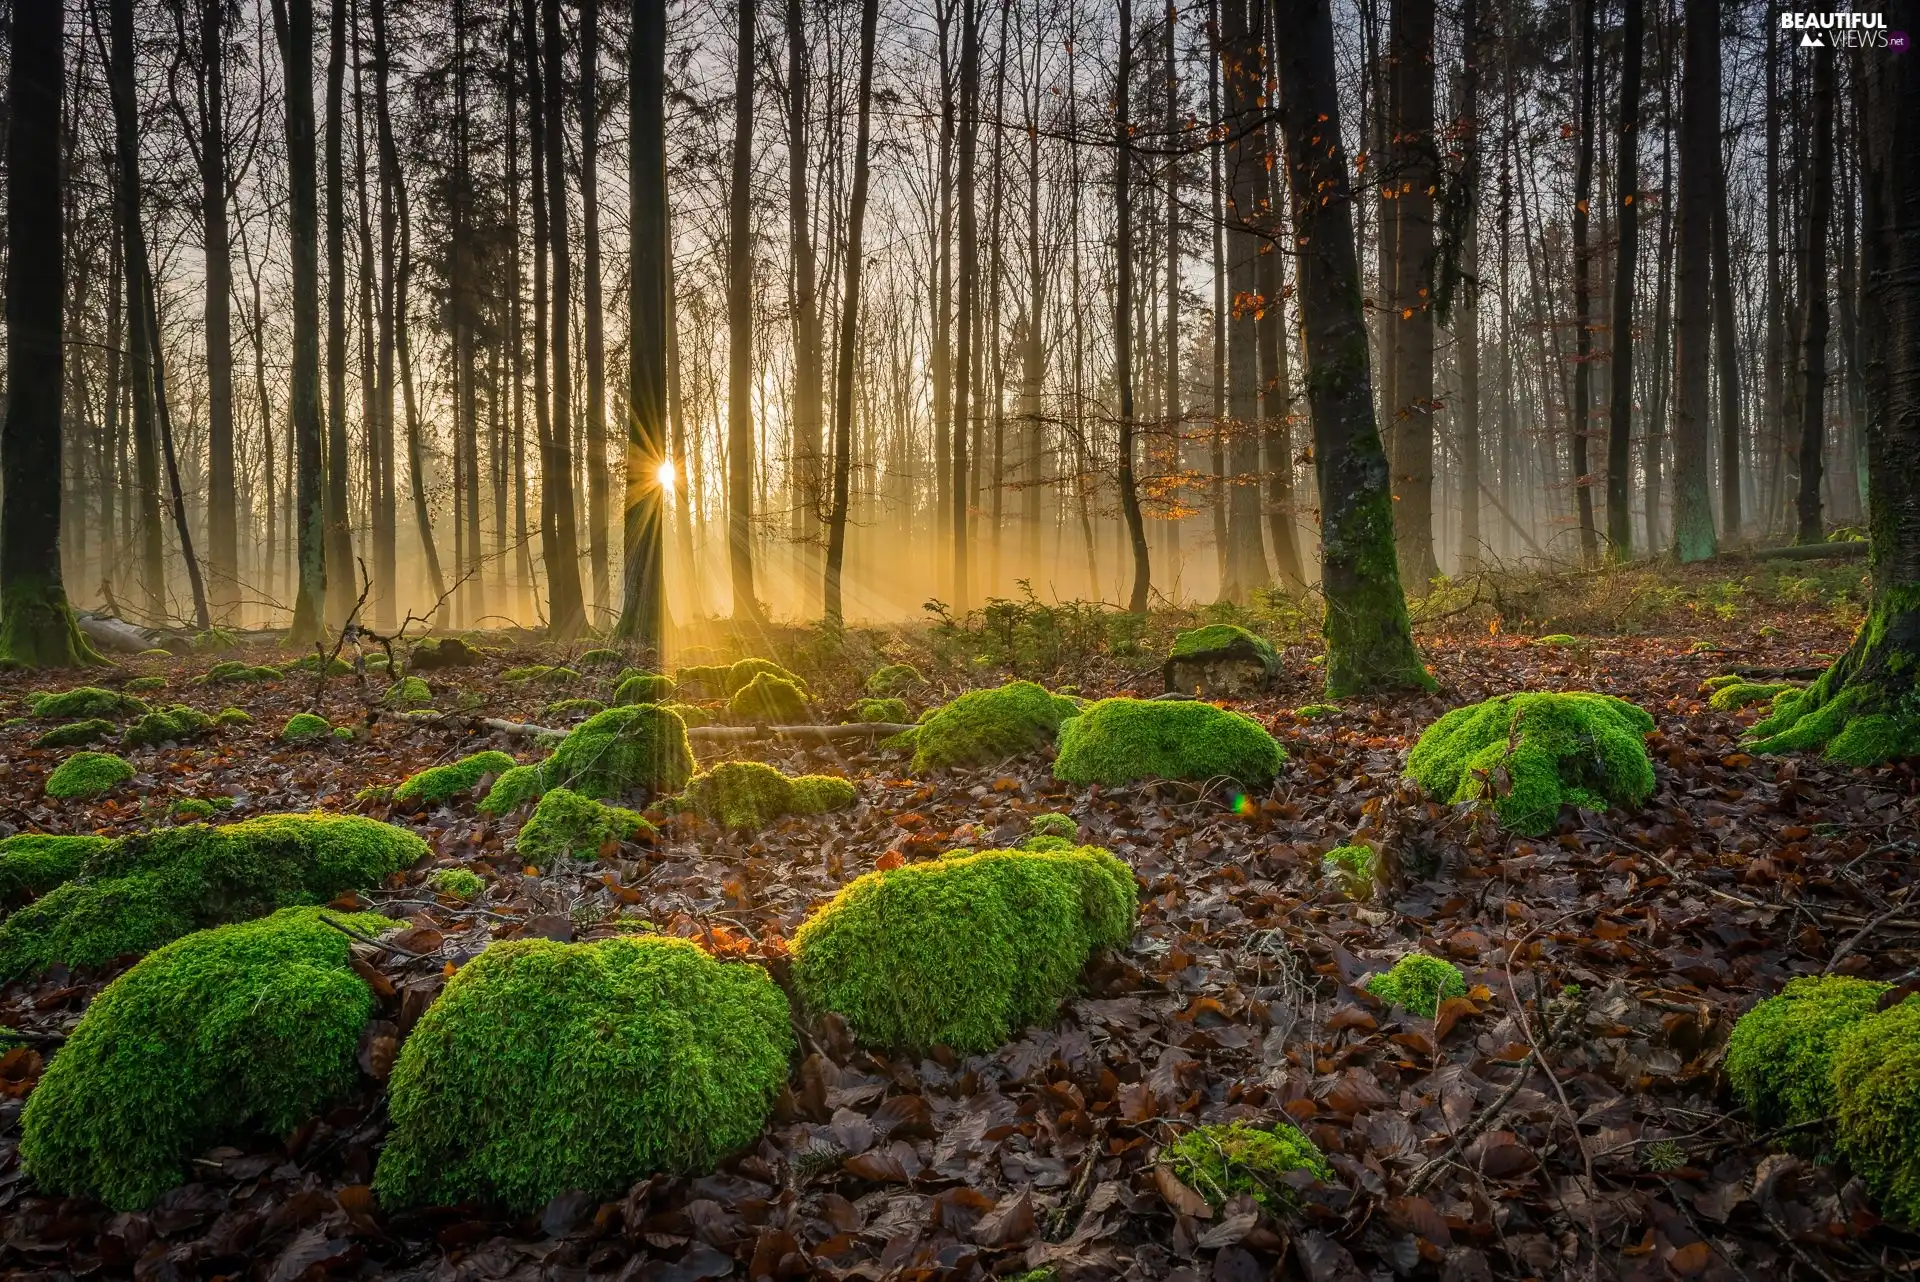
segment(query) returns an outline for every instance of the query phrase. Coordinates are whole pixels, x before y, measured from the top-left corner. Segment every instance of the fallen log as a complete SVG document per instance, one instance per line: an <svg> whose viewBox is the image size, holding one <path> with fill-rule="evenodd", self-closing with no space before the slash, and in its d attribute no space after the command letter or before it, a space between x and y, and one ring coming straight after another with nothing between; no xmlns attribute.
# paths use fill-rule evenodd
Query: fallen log
<svg viewBox="0 0 1920 1282"><path fill-rule="evenodd" d="M1791 545L1769 548L1760 548L1729 553L1730 558L1802 560L1829 559L1863 559L1868 553L1869 544L1862 539L1826 543Z"/></svg>
<svg viewBox="0 0 1920 1282"><path fill-rule="evenodd" d="M897 723L861 722L830 725L725 726L713 725L687 728L689 740L695 743L731 743L770 740L823 743L884 739L918 727ZM564 729L489 717L473 717L463 714L441 714L430 719L450 724L465 724L512 736L561 738L568 732Z"/></svg>
<svg viewBox="0 0 1920 1282"><path fill-rule="evenodd" d="M117 653L134 654L153 648L171 648L159 633L127 622L114 616L76 610L75 621L80 630L100 649Z"/></svg>

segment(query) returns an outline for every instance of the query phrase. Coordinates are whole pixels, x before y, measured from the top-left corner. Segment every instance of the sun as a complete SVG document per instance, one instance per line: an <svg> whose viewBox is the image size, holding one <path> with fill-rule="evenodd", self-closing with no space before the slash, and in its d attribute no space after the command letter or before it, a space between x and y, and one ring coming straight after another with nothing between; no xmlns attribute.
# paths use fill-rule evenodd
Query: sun
<svg viewBox="0 0 1920 1282"><path fill-rule="evenodd" d="M675 470L671 461L665 461L660 464L656 470L655 477L660 488L667 493L672 493L675 488Z"/></svg>

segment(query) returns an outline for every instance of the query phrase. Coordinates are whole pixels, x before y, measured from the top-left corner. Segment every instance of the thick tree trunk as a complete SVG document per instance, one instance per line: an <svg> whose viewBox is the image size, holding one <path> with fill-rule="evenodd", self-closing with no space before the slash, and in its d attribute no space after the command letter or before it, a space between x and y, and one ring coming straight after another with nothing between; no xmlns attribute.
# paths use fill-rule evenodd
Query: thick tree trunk
<svg viewBox="0 0 1920 1282"><path fill-rule="evenodd" d="M1119 405L1118 482L1122 509L1132 554L1133 572L1128 607L1130 613L1145 614L1150 590L1150 562L1135 474L1135 437L1133 377L1133 255L1129 102L1131 87L1132 0L1119 0L1119 31L1115 95L1115 206L1116 230L1115 375Z"/></svg>
<svg viewBox="0 0 1920 1282"><path fill-rule="evenodd" d="M1710 272L1713 210L1721 197L1719 0L1686 0L1678 213L1678 296L1675 341L1676 412L1674 418L1674 538L1677 557L1684 563L1706 559L1717 551L1709 481L1710 406L1709 379L1711 312Z"/></svg>
<svg viewBox="0 0 1920 1282"><path fill-rule="evenodd" d="M0 645L0 657L28 667L68 667L102 660L77 628L63 587L59 537L61 525L64 257L61 116L64 93L63 7L56 4L15 5L11 17L6 134L6 244L9 260L6 284L7 396L0 437Z"/></svg>
<svg viewBox="0 0 1920 1282"><path fill-rule="evenodd" d="M1609 558L1622 562L1631 556L1630 482L1634 389L1633 317L1638 250L1640 93L1643 46L1643 0L1623 0L1623 62L1617 138L1617 177L1616 188L1618 241L1613 294L1607 480L1607 533Z"/></svg>
<svg viewBox="0 0 1920 1282"><path fill-rule="evenodd" d="M1393 334L1390 412L1393 515L1399 559L1406 580L1422 595L1438 570L1433 544L1434 398L1434 317L1432 291L1434 277L1433 192L1439 176L1435 135L1434 0L1393 0L1389 42L1393 81L1390 129L1396 141L1391 172L1394 288L1389 330Z"/></svg>
<svg viewBox="0 0 1920 1282"><path fill-rule="evenodd" d="M738 0L734 127L729 205L728 325L729 329L728 382L727 532L734 618L758 622L763 614L755 591L752 529L755 433L752 405L752 288L751 203L755 28L756 0Z"/></svg>
<svg viewBox="0 0 1920 1282"><path fill-rule="evenodd" d="M1323 586L1326 596L1327 688L1335 696L1387 689L1425 689L1434 685L1412 643L1410 625L1397 569L1387 465L1375 423L1346 153L1341 139L1329 0L1275 0L1279 28L1292 34L1277 59L1296 244L1300 246L1299 290L1306 335L1307 374L1322 515Z"/></svg>
<svg viewBox="0 0 1920 1282"><path fill-rule="evenodd" d="M1803 233L1802 279L1807 292L1800 345L1799 444L1799 481L1796 506L1798 542L1806 544L1823 541L1821 489L1826 413L1825 385L1827 373L1826 350L1829 334L1829 310L1827 292L1827 243L1833 203L1835 75L1832 51L1813 54L1813 115L1808 127L1811 133L1812 166L1807 215Z"/></svg>
<svg viewBox="0 0 1920 1282"><path fill-rule="evenodd" d="M1228 487L1225 572L1220 599L1244 603L1254 591L1271 584L1263 543L1260 474L1258 335L1259 253L1262 242L1254 230L1263 213L1262 193L1267 189L1267 156L1261 110L1261 28L1251 22L1260 12L1247 0L1222 0L1222 76L1226 97L1227 285L1233 300L1226 319L1226 356L1228 368Z"/></svg>

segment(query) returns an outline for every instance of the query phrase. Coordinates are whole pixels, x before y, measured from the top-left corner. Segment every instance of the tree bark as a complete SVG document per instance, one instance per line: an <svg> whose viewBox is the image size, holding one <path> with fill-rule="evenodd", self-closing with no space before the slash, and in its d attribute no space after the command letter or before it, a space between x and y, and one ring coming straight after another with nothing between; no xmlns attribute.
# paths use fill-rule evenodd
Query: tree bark
<svg viewBox="0 0 1920 1282"><path fill-rule="evenodd" d="M1263 546L1260 471L1258 336L1259 252L1262 244L1255 230L1262 213L1268 161L1261 107L1261 29L1257 0L1222 0L1222 78L1226 97L1227 285L1233 300L1227 309L1226 352L1228 371L1228 485L1225 574L1220 599L1241 602L1271 583Z"/></svg>
<svg viewBox="0 0 1920 1282"><path fill-rule="evenodd" d="M1820 490L1825 440L1826 348L1829 334L1826 253L1833 201L1835 78L1832 50L1813 51L1813 114L1810 122L1812 167L1806 223L1803 232L1802 278L1806 291L1800 359L1799 481L1796 506L1798 541L1805 545L1824 540Z"/></svg>
<svg viewBox="0 0 1920 1282"><path fill-rule="evenodd" d="M1405 576L1421 594L1438 571L1433 544L1434 271L1433 190L1439 176L1435 137L1434 0L1394 0L1390 22L1389 45L1393 84L1389 129L1395 140L1391 172L1394 281L1389 328L1393 336L1390 423L1396 541Z"/></svg>
<svg viewBox="0 0 1920 1282"><path fill-rule="evenodd" d="M551 338L553 411L542 485L552 509L553 540L546 552L549 598L549 637L567 642L580 636L587 626L580 576L572 465L571 412L570 250L566 195L566 151L564 131L564 47L558 0L542 0L545 72L544 77L545 109L542 122L545 134L549 239L552 256Z"/></svg>
<svg viewBox="0 0 1920 1282"><path fill-rule="evenodd" d="M611 612L609 525L610 492L606 426L604 314L598 186L599 125L599 0L580 0L579 14L582 225L584 313L582 319L586 382L585 429L589 563L595 609Z"/></svg>
<svg viewBox="0 0 1920 1282"><path fill-rule="evenodd" d="M1710 272L1713 210L1721 198L1719 0L1685 0L1685 41L1678 205L1678 272L1675 345L1676 414L1674 420L1674 535L1676 555L1683 562L1703 560L1717 551L1708 475L1710 428L1709 379L1711 312Z"/></svg>
<svg viewBox="0 0 1920 1282"><path fill-rule="evenodd" d="M752 284L751 203L756 0L738 0L733 149L729 200L728 279L728 495L727 530L734 619L757 622L764 617L755 591L752 524L755 436L752 406Z"/></svg>
<svg viewBox="0 0 1920 1282"><path fill-rule="evenodd" d="M225 116L225 5L219 0L200 0L199 42L202 61L198 150L204 267L204 333L208 386L208 569L211 580L211 603L217 618L225 622L239 602L238 557L234 455L233 368L230 299L232 286L230 237L227 210L229 180Z"/></svg>
<svg viewBox="0 0 1920 1282"><path fill-rule="evenodd" d="M327 433L324 505L327 588L325 617L332 628L346 624L357 595L348 511L348 452L346 428L346 312L348 283L345 267L344 74L346 61L346 3L336 0L331 4L325 133L327 275Z"/></svg>
<svg viewBox="0 0 1920 1282"><path fill-rule="evenodd" d="M1579 108L1572 231L1575 361L1571 437L1573 480L1576 489L1580 550L1583 564L1593 564L1598 557L1598 545L1590 475L1590 449L1592 369L1590 207L1597 126L1595 103L1596 0L1577 0Z"/></svg>
<svg viewBox="0 0 1920 1282"><path fill-rule="evenodd" d="M1131 0L1119 0L1119 28L1115 96L1115 206L1116 230L1115 367L1119 415L1118 480L1122 509L1132 553L1133 573L1128 609L1132 614L1146 613L1150 587L1149 554L1135 475L1135 437L1133 379L1133 255L1129 102L1131 87Z"/></svg>
<svg viewBox="0 0 1920 1282"><path fill-rule="evenodd" d="M1718 399L1722 537L1729 542L1737 541L1742 531L1742 478L1744 472L1740 422L1742 385L1734 313L1729 224L1730 213L1723 174L1713 212L1713 333Z"/></svg>
<svg viewBox="0 0 1920 1282"><path fill-rule="evenodd" d="M796 486L794 533L801 549L810 549L818 538L824 496L822 492L822 365L820 305L816 280L817 269L809 210L810 157L808 116L809 98L809 55L804 22L805 0L787 0L789 213L790 277L794 367L792 396L793 464Z"/></svg>
<svg viewBox="0 0 1920 1282"><path fill-rule="evenodd" d="M1623 0L1623 63L1617 137L1617 178L1616 187L1618 242L1613 293L1607 479L1607 533L1609 558L1625 562L1631 555L1630 484L1634 389L1633 317L1638 253L1640 92L1643 49L1643 0Z"/></svg>
<svg viewBox="0 0 1920 1282"><path fill-rule="evenodd" d="M957 134L956 197L958 221L958 261L951 431L950 528L954 607L964 617L970 601L969 532L970 514L969 441L972 418L973 333L978 300L978 242L976 196L979 83L979 0L961 0L962 16Z"/></svg>

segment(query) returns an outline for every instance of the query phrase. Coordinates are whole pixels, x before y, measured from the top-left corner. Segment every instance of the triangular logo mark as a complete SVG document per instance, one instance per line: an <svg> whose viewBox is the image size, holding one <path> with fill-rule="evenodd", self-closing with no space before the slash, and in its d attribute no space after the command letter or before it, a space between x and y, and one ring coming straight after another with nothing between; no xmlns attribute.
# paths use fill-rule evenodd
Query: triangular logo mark
<svg viewBox="0 0 1920 1282"><path fill-rule="evenodd" d="M1814 47L1825 48L1824 39L1810 32L1804 33L1799 47Z"/></svg>

